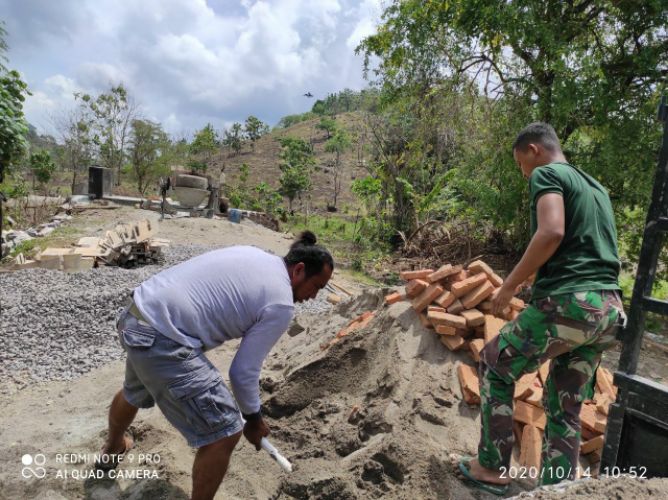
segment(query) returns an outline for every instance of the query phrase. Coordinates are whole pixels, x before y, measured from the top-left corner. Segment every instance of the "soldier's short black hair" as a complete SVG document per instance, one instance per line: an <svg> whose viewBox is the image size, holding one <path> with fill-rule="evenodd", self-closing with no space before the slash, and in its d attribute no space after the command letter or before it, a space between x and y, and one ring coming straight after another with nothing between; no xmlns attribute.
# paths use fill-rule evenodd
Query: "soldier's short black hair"
<svg viewBox="0 0 668 500"><path fill-rule="evenodd" d="M560 142L554 129L551 125L543 122L535 122L530 124L520 131L512 146L513 151L515 150L526 151L530 143L536 144L540 144L550 151L561 151L561 147Z"/></svg>

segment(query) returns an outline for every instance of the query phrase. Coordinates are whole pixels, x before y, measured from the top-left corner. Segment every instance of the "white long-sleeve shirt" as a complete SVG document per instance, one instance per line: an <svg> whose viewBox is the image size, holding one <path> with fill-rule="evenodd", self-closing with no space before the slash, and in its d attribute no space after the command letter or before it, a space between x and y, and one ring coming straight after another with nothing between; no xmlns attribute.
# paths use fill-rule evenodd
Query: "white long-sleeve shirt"
<svg viewBox="0 0 668 500"><path fill-rule="evenodd" d="M260 410L259 377L263 361L279 338L287 330L294 313L293 294L288 273L282 258L251 246L234 246L206 253L158 273L137 287L134 292L134 302L144 317L158 332L183 345L208 350L228 340L238 338L242 339L229 371L230 381L241 413L250 414Z"/></svg>

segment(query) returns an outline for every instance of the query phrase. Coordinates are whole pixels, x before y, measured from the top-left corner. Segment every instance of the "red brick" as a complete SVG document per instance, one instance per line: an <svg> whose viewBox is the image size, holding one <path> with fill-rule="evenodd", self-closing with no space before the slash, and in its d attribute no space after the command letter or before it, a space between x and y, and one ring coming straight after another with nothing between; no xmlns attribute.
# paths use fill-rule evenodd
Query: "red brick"
<svg viewBox="0 0 668 500"><path fill-rule="evenodd" d="M484 346L484 339L474 339L469 342L469 347L473 358L476 362L480 363L480 353Z"/></svg>
<svg viewBox="0 0 668 500"><path fill-rule="evenodd" d="M546 417L544 411L537 407L520 400L516 400L514 409L513 418L518 421L528 425L532 425L543 431L546 424Z"/></svg>
<svg viewBox="0 0 668 500"><path fill-rule="evenodd" d="M610 371L603 367L598 367L596 374L596 386L599 391L600 392L607 395L614 401L617 395L617 389L613 382L613 377Z"/></svg>
<svg viewBox="0 0 668 500"><path fill-rule="evenodd" d="M510 313L508 316L509 321L513 321L517 319L517 318L520 314L520 312L516 310L512 309L511 309Z"/></svg>
<svg viewBox="0 0 668 500"><path fill-rule="evenodd" d="M442 324L438 324L434 326L437 333L441 335L456 335L458 330L450 326Z"/></svg>
<svg viewBox="0 0 668 500"><path fill-rule="evenodd" d="M481 302L490 296L494 289L493 285L489 281L485 280L484 282L466 294L461 300L462 303L466 309L470 309L476 306Z"/></svg>
<svg viewBox="0 0 668 500"><path fill-rule="evenodd" d="M466 364L458 364L457 371L463 398L468 404L480 404L479 380L476 369Z"/></svg>
<svg viewBox="0 0 668 500"><path fill-rule="evenodd" d="M467 267L468 271L473 274L484 273L489 276L495 273L492 268L482 260L477 260L470 263Z"/></svg>
<svg viewBox="0 0 668 500"><path fill-rule="evenodd" d="M433 311L428 310L427 315L427 317L435 326L439 324L447 324L446 322L447 314L446 312L436 311L431 310Z"/></svg>
<svg viewBox="0 0 668 500"><path fill-rule="evenodd" d="M444 291L441 295L434 300L435 303L442 307L447 309L451 305L452 305L456 298L450 291Z"/></svg>
<svg viewBox="0 0 668 500"><path fill-rule="evenodd" d="M430 274L435 271L432 269L419 269L421 270L405 271L400 272L400 278L405 281L409 281L419 279L425 280Z"/></svg>
<svg viewBox="0 0 668 500"><path fill-rule="evenodd" d="M514 398L517 399L523 400L527 397L531 395L534 383L537 379L537 372L531 372L523 375L515 382Z"/></svg>
<svg viewBox="0 0 668 500"><path fill-rule="evenodd" d="M522 436L521 443L519 462L520 465L525 466L530 470L532 474L536 474L540 471L541 463L542 439L542 433L538 428L532 425L525 425Z"/></svg>
<svg viewBox="0 0 668 500"><path fill-rule="evenodd" d="M450 291L457 297L460 298L462 297L486 281L488 279L484 273L480 273L466 279L452 284Z"/></svg>
<svg viewBox="0 0 668 500"><path fill-rule="evenodd" d="M434 327L432 323L428 320L427 315L426 313L422 312L418 314L419 319L423 327L429 329L434 329Z"/></svg>
<svg viewBox="0 0 668 500"><path fill-rule="evenodd" d="M525 308L525 304L524 301L516 297L512 297L510 301L509 306L513 309L519 311L523 310Z"/></svg>
<svg viewBox="0 0 668 500"><path fill-rule="evenodd" d="M426 281L418 279L416 280L412 280L407 284L405 288L406 296L411 299L416 297L426 289L430 285Z"/></svg>
<svg viewBox="0 0 668 500"><path fill-rule="evenodd" d="M523 400L524 401L537 407L542 408L543 388L538 381L534 381L534 383L531 388L531 394Z"/></svg>
<svg viewBox="0 0 668 500"><path fill-rule="evenodd" d="M610 404L614 402L607 394L602 394L598 393L595 398L596 400L596 405L597 411L602 414L607 416L609 412L609 408Z"/></svg>
<svg viewBox="0 0 668 500"><path fill-rule="evenodd" d="M413 307L417 312L421 312L426 309L431 302L436 298L443 293L443 287L434 284L427 287L420 295L413 299Z"/></svg>
<svg viewBox="0 0 668 500"><path fill-rule="evenodd" d="M447 264L442 266L436 271L430 274L426 279L431 283L437 282L455 274L456 274L462 270L462 265L452 266L451 264Z"/></svg>
<svg viewBox="0 0 668 500"><path fill-rule="evenodd" d="M580 453L584 455L591 453L597 450L602 450L604 443L604 435L599 435L587 441L581 443Z"/></svg>
<svg viewBox="0 0 668 500"><path fill-rule="evenodd" d="M434 314L428 318L434 323L437 324L442 324L450 326L454 328L461 329L466 329L466 321L463 317L446 313L432 313Z"/></svg>
<svg viewBox="0 0 668 500"><path fill-rule="evenodd" d="M460 315L466 319L467 325L469 327L474 327L484 325L485 321L484 314L476 309L469 309L461 312Z"/></svg>
<svg viewBox="0 0 668 500"><path fill-rule="evenodd" d="M585 427L581 427L581 437L582 441L590 440L599 435L599 433L590 430Z"/></svg>
<svg viewBox="0 0 668 500"><path fill-rule="evenodd" d="M448 281L453 284L464 280L468 278L469 274L466 270L461 270L461 271L448 277L447 280Z"/></svg>
<svg viewBox="0 0 668 500"><path fill-rule="evenodd" d="M445 308L438 306L431 305L427 307L427 312L437 312L444 313L446 312Z"/></svg>
<svg viewBox="0 0 668 500"><path fill-rule="evenodd" d="M604 433L606 428L607 420L606 416L598 412L597 412L595 404L582 404L580 415L581 425L584 427L598 434Z"/></svg>
<svg viewBox="0 0 668 500"><path fill-rule="evenodd" d="M491 315L485 315L485 326L484 333L485 343L488 343L492 340L498 335L500 330L507 322L502 319L497 318Z"/></svg>
<svg viewBox="0 0 668 500"><path fill-rule="evenodd" d="M451 314L458 314L464 310L464 306L463 305L459 299L457 299L447 308L447 312Z"/></svg>
<svg viewBox="0 0 668 500"><path fill-rule="evenodd" d="M393 304L400 301L404 300L404 295L398 292L395 292L386 296L385 297L385 302L389 305Z"/></svg>
<svg viewBox="0 0 668 500"><path fill-rule="evenodd" d="M454 351L461 349L466 346L466 342L463 338L458 335L441 335L440 338L441 341L449 350Z"/></svg>
<svg viewBox="0 0 668 500"><path fill-rule="evenodd" d="M490 281L497 288L502 286L503 284L503 279L497 274L492 274L492 275L488 277Z"/></svg>

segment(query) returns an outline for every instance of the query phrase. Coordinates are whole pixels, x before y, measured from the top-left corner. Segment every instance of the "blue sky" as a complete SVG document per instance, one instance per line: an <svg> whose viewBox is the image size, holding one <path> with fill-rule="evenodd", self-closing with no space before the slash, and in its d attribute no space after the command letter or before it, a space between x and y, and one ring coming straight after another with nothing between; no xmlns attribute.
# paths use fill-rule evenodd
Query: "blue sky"
<svg viewBox="0 0 668 500"><path fill-rule="evenodd" d="M54 133L54 123L73 105L72 92L98 93L121 81L127 86L145 118L161 122L167 131L176 136L188 135L210 121L219 130L252 114L273 125L284 115L307 111L313 103L302 95L309 90L317 98L344 88L361 89L367 85L362 76L362 58L354 55L354 48L363 37L373 33L382 11L383 0L0 0L0 19L4 20L8 31L9 67L22 73L32 93L25 105L26 117L42 132Z"/></svg>

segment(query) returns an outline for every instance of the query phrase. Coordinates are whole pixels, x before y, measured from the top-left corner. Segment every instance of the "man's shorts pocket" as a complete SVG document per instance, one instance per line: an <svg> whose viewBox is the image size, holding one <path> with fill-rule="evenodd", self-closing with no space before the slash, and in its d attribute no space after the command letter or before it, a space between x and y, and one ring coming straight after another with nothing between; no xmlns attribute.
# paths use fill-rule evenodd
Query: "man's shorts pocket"
<svg viewBox="0 0 668 500"><path fill-rule="evenodd" d="M186 412L186 419L193 428L200 432L210 432L220 430L236 422L239 417L239 413L234 399L219 374L215 373L204 374L198 377L196 372L195 376L188 377L169 386L168 390L172 398L182 403Z"/></svg>
<svg viewBox="0 0 668 500"><path fill-rule="evenodd" d="M121 332L121 336L123 344L128 347L144 349L151 347L154 343L156 339L156 331L149 327L143 327L140 325L127 327Z"/></svg>

